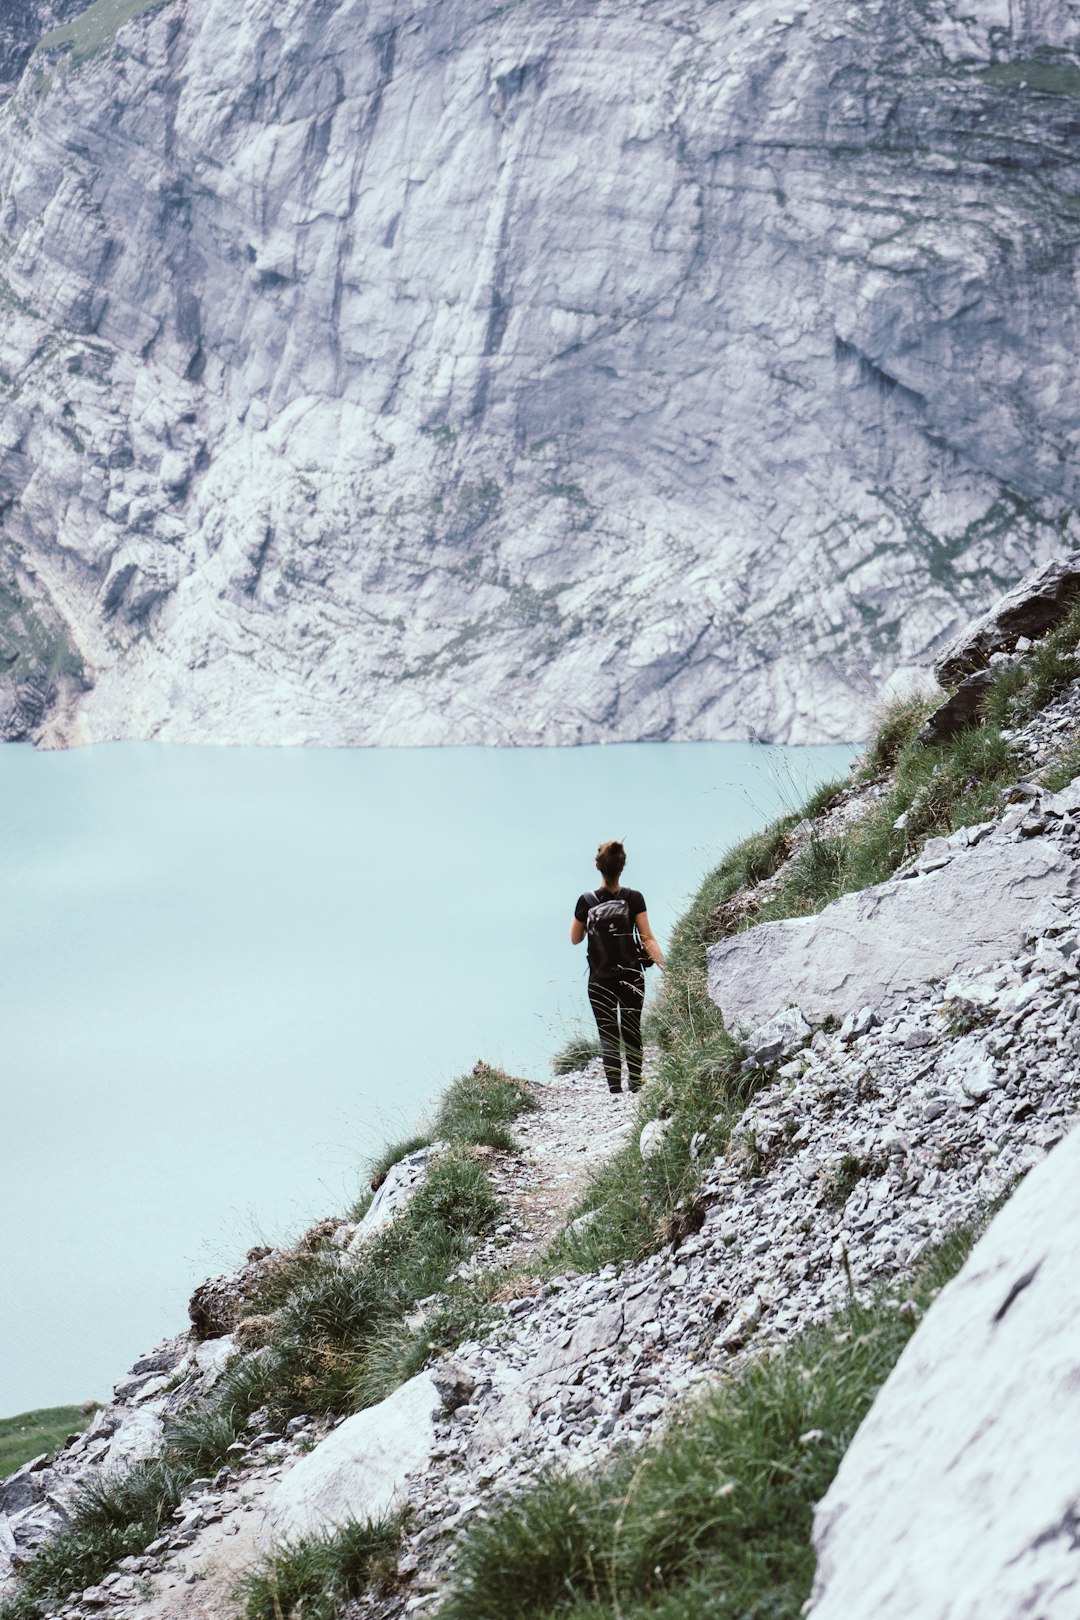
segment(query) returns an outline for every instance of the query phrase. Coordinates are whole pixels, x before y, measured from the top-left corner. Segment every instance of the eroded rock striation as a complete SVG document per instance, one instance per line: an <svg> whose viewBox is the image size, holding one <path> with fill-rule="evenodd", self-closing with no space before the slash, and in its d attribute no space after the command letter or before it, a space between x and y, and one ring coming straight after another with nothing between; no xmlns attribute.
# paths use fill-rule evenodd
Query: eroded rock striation
<svg viewBox="0 0 1080 1620"><path fill-rule="evenodd" d="M868 680L921 662L972 608L1080 534L1076 526L1075 97L1080 86L1080 10L1073 0L941 0L625 4L532 0L495 10L471 0L331 0L169 0L21 7L0 47L15 84L0 111L0 505L0 732L56 743L118 736L317 743L576 742L634 737L830 739L864 731Z"/></svg>

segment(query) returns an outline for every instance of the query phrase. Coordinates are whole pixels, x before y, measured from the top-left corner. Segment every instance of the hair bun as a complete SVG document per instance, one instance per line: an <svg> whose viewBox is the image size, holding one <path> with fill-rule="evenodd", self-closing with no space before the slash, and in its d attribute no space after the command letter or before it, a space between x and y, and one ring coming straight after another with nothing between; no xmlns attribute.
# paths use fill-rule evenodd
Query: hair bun
<svg viewBox="0 0 1080 1620"><path fill-rule="evenodd" d="M622 840L610 840L601 844L597 852L595 864L597 868L606 879L619 878L626 863L626 853Z"/></svg>

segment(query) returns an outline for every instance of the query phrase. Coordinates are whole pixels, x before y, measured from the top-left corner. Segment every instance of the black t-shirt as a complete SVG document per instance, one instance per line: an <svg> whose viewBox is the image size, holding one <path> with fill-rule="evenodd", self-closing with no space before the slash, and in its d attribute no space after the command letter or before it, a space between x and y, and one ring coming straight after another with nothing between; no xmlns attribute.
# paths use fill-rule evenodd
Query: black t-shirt
<svg viewBox="0 0 1080 1620"><path fill-rule="evenodd" d="M648 909L641 892L622 885L616 894L602 888L597 891L584 893L579 898L575 907L575 918L583 925L587 925L588 914L592 907L613 899L625 899L628 906L631 925L635 924L637 917ZM590 961L590 974L594 977L598 976L593 970L593 966Z"/></svg>

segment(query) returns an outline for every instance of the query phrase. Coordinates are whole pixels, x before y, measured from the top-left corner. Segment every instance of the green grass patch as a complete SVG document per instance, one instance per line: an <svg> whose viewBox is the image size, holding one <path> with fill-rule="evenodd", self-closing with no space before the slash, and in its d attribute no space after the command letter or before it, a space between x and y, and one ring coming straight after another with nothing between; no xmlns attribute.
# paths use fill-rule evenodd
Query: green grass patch
<svg viewBox="0 0 1080 1620"><path fill-rule="evenodd" d="M186 1486L194 1476L165 1457L136 1465L126 1476L84 1488L73 1501L70 1524L38 1553L23 1573L19 1591L0 1606L0 1620L35 1620L61 1606L68 1595L97 1583L122 1556L141 1553L167 1523Z"/></svg>
<svg viewBox="0 0 1080 1620"><path fill-rule="evenodd" d="M408 1319L419 1303L443 1289L452 1271L470 1254L474 1239L493 1228L501 1209L482 1166L460 1147L441 1155L401 1215L345 1263L335 1251L296 1256L262 1353L267 1371L267 1403L278 1420L303 1412L352 1412L381 1398L424 1363L400 1347L409 1339ZM262 1314L268 1302L259 1300L252 1314ZM440 1336L431 1332L432 1347Z"/></svg>
<svg viewBox="0 0 1080 1620"><path fill-rule="evenodd" d="M306 1620L338 1620L347 1601L370 1593L385 1594L394 1582L401 1529L400 1519L350 1523L331 1533L303 1538L242 1579L236 1594L243 1601L246 1620L285 1620L285 1616Z"/></svg>
<svg viewBox="0 0 1080 1620"><path fill-rule="evenodd" d="M1080 773L1080 735L1068 741L1057 755L1043 767L1038 778L1042 785L1052 792L1058 792L1070 784Z"/></svg>
<svg viewBox="0 0 1080 1620"><path fill-rule="evenodd" d="M583 1029L579 1029L570 1036L564 1045L553 1057L551 1061L553 1071L556 1076L562 1077L582 1070L594 1059L602 1055L598 1038L590 1034Z"/></svg>
<svg viewBox="0 0 1080 1620"><path fill-rule="evenodd" d="M431 1139L473 1146L486 1146L505 1151L513 1151L516 1145L508 1126L524 1112L536 1109L538 1105L530 1088L524 1083L484 1063L478 1063L472 1072L455 1080L443 1094L438 1111L431 1126Z"/></svg>
<svg viewBox="0 0 1080 1620"><path fill-rule="evenodd" d="M902 746L895 762L890 789L857 821L837 836L814 835L787 869L776 893L767 899L748 921L755 923L814 914L841 895L886 880L932 836L948 834L991 817L998 806L1000 788L1017 778L1019 764L1010 744L996 724L987 724L964 731L940 746L924 747L912 739Z"/></svg>
<svg viewBox="0 0 1080 1620"><path fill-rule="evenodd" d="M1020 661L999 673L982 706L982 722L1001 727L1016 727L1031 719L1067 686L1080 677L1080 660L1075 653L1080 639L1080 602L1063 622L1038 642L1031 652Z"/></svg>
<svg viewBox="0 0 1080 1620"><path fill-rule="evenodd" d="M443 1620L666 1620L794 1620L809 1594L814 1566L810 1537L813 1508L825 1492L855 1431L910 1337L915 1320L966 1258L979 1228L958 1232L924 1261L907 1288L880 1292L865 1304L853 1302L825 1325L807 1332L779 1353L763 1356L680 1412L660 1440L593 1473L545 1476L528 1492L472 1524L463 1540ZM916 1311L898 1309L905 1299L915 1300Z"/></svg>
<svg viewBox="0 0 1080 1620"><path fill-rule="evenodd" d="M112 44L120 27L136 17L160 8L169 0L95 0L78 17L44 35L36 49L44 51L62 48L68 48L75 63L83 62L101 48Z"/></svg>
<svg viewBox="0 0 1080 1620"><path fill-rule="evenodd" d="M98 1409L97 1403L89 1402L79 1405L35 1410L0 1421L0 1478L7 1476L31 1460L43 1454L53 1455L70 1435L83 1433Z"/></svg>
<svg viewBox="0 0 1080 1620"><path fill-rule="evenodd" d="M919 729L937 705L937 700L918 696L897 699L887 705L881 714L870 741L859 764L859 778L864 780L876 777L894 768L901 754L913 741Z"/></svg>
<svg viewBox="0 0 1080 1620"><path fill-rule="evenodd" d="M1066 57L1042 58L995 63L978 70L978 76L989 83L1013 89L1027 89L1044 94L1080 99L1080 66Z"/></svg>

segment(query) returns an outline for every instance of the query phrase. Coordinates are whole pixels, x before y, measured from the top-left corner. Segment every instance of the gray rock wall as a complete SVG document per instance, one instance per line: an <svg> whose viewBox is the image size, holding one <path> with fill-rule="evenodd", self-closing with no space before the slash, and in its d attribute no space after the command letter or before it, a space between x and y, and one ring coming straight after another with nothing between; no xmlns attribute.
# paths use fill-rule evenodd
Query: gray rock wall
<svg viewBox="0 0 1080 1620"><path fill-rule="evenodd" d="M1080 411L1074 291L1079 6L982 0L794 4L521 0L495 11L474 1L173 0L113 29L100 3L36 53L0 115L0 496L5 554L31 560L38 612L59 615L93 690L36 730L48 742L123 735L310 742L568 742L637 737L824 739L863 731L869 681L925 659L956 621L1070 536Z"/></svg>

